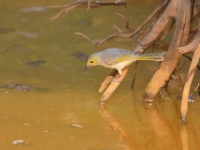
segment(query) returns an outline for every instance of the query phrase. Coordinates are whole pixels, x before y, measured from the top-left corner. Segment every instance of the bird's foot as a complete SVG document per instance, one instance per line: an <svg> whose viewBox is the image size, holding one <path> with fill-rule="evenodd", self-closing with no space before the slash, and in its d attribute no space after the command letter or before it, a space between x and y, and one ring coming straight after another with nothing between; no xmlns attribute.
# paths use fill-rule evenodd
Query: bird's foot
<svg viewBox="0 0 200 150"><path fill-rule="evenodd" d="M121 76L122 75L118 75L117 77L112 80L112 82L120 82L122 81L118 80Z"/></svg>

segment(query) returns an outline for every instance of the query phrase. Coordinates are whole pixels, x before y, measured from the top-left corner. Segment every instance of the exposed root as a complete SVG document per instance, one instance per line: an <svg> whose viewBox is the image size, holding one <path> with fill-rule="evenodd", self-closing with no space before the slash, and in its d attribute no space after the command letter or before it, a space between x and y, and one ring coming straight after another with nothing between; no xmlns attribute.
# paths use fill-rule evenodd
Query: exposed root
<svg viewBox="0 0 200 150"><path fill-rule="evenodd" d="M196 34L192 42L189 44L183 47L181 47L179 48L179 52L183 53L184 55L184 53L193 52L195 50L196 50L197 47L200 42L200 29Z"/></svg>
<svg viewBox="0 0 200 150"><path fill-rule="evenodd" d="M187 77L187 80L185 84L182 96L181 109L181 119L183 122L186 118L186 116L188 108L188 100L191 84L193 79L197 64L198 64L200 56L200 43L198 47L196 50L195 50L191 64L189 70Z"/></svg>
<svg viewBox="0 0 200 150"><path fill-rule="evenodd" d="M187 80L185 84L182 96L181 109L181 120L185 121L188 109L188 99L191 85L194 75L195 71L198 66L198 64L200 56L200 31L199 29L195 36L192 42L187 45L183 47L179 48L179 52L184 53L192 52L195 51L191 62L187 77ZM199 26L200 24L200 19L199 21Z"/></svg>

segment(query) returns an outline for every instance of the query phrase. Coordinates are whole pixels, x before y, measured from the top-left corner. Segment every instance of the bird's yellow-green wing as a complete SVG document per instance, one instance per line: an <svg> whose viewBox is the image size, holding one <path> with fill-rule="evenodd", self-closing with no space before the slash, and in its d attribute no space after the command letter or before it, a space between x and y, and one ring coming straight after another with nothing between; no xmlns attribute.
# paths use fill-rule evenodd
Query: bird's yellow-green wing
<svg viewBox="0 0 200 150"><path fill-rule="evenodd" d="M125 61L129 59L130 59L131 55L129 54L130 55L125 55L121 56L111 63L116 64L117 64Z"/></svg>

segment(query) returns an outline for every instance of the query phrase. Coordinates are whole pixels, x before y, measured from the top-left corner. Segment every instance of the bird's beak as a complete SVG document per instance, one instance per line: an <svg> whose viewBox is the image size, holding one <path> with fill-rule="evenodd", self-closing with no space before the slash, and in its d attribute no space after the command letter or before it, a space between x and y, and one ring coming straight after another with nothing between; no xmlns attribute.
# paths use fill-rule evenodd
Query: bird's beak
<svg viewBox="0 0 200 150"><path fill-rule="evenodd" d="M87 65L84 70L85 72L89 67L90 69L90 65Z"/></svg>

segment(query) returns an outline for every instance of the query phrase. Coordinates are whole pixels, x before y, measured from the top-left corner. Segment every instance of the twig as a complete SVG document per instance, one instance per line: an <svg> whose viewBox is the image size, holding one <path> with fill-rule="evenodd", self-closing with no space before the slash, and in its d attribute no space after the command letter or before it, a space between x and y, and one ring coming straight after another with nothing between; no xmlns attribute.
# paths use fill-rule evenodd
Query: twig
<svg viewBox="0 0 200 150"><path fill-rule="evenodd" d="M200 80L196 87L194 91L198 91L196 90L198 89L200 85Z"/></svg>
<svg viewBox="0 0 200 150"><path fill-rule="evenodd" d="M135 64L134 69L133 78L131 86L131 90L132 89L134 88L134 84L136 79L137 72L137 68L139 61L136 61Z"/></svg>
<svg viewBox="0 0 200 150"><path fill-rule="evenodd" d="M55 6L47 6L47 8L62 8L60 12L55 16L49 19L52 20L57 19L60 15L64 13L68 13L71 10L78 7L79 8L87 8L88 11L90 7L91 8L95 8L105 6L115 5L114 6L126 5L127 1L128 0L119 0L121 1L117 2L117 4L115 0L113 1L104 1L88 0L78 0L76 1L71 3L67 5Z"/></svg>
<svg viewBox="0 0 200 150"><path fill-rule="evenodd" d="M127 38L131 37L130 36L130 34L118 33L111 35L104 39L100 41L94 41L92 40L88 37L82 33L78 32L75 32L75 34L81 36L86 39L91 43L94 45L99 46L108 41L109 40L110 40L116 37Z"/></svg>
<svg viewBox="0 0 200 150"><path fill-rule="evenodd" d="M87 36L82 33L78 32L75 32L75 34L81 36L87 40L94 45L99 45L99 42L98 41L94 41L92 40Z"/></svg>
<svg viewBox="0 0 200 150"><path fill-rule="evenodd" d="M137 41L138 44L144 37L151 29L154 25L158 19L158 17L162 11L159 11L155 13L153 17L152 15L152 19L154 16L154 19L151 24L146 30L143 34L141 37L140 35L140 37ZM161 7L159 6L163 4L161 4L157 7Z"/></svg>
<svg viewBox="0 0 200 150"><path fill-rule="evenodd" d="M114 31L119 33L123 33L124 31L120 29L120 28L115 25L112 26L112 27Z"/></svg>
<svg viewBox="0 0 200 150"><path fill-rule="evenodd" d="M165 0L157 9L156 7L156 11L155 9L152 14L137 28L131 35L132 38L135 34L136 34L150 21L158 12L162 10L163 6L164 8L166 4L167 5L170 1L171 0Z"/></svg>
<svg viewBox="0 0 200 150"><path fill-rule="evenodd" d="M70 7L66 9L62 9L56 16L50 18L50 20L54 20L58 18L61 14L66 13L67 13L71 10L79 6L70 6Z"/></svg>
<svg viewBox="0 0 200 150"><path fill-rule="evenodd" d="M116 13L116 14L125 20L126 24L125 27L129 30L122 30L115 25L114 24L113 28L117 33L111 35L104 39L100 41L94 41L92 40L87 36L82 33L78 32L75 32L75 34L81 36L86 39L91 43L94 45L99 46L104 43L107 42L107 41L117 37L126 38L130 38L131 32L132 32L134 31L130 28L129 27L129 23L126 17L118 13Z"/></svg>
<svg viewBox="0 0 200 150"><path fill-rule="evenodd" d="M170 0L165 0L162 4L162 5L157 8L148 18L143 24L148 20L148 21L160 11L162 11L161 8L162 8L167 4L168 4L169 2L170 6L168 6L163 14L156 22L151 29L151 31L146 34L142 39L135 47L133 51L136 52L144 53L143 52L144 50L149 47L152 43L153 42L157 39L158 39L158 37L162 32L168 23L171 18L172 18L171 5Z"/></svg>
<svg viewBox="0 0 200 150"><path fill-rule="evenodd" d="M132 38L135 34L139 33L143 26L147 24L151 19L153 17L167 4L170 0L165 0L153 13L149 16L145 22L134 31L129 27L129 23L127 18L124 16L118 13L115 13L119 16L125 20L126 24L125 26L128 30L123 31L118 28L117 26L113 26L113 27L118 33L113 34L107 37L102 40L98 41L94 41L90 39L88 38L90 37L88 37L82 33L76 32L74 33L76 34L80 36L81 36L86 39L91 43L94 45L99 46L111 39L119 37L122 38ZM53 18L53 19L57 18L60 14L59 14ZM61 15L63 13L62 11Z"/></svg>
<svg viewBox="0 0 200 150"><path fill-rule="evenodd" d="M127 18L121 14L117 13L116 12L117 15L123 19L124 19L126 24L125 25L126 29L133 31L129 26L129 22Z"/></svg>
<svg viewBox="0 0 200 150"><path fill-rule="evenodd" d="M165 0L153 13L149 16L145 22L134 31L129 27L129 23L127 18L124 16L118 13L115 13L119 16L125 20L126 24L125 26L127 30L123 31L118 28L117 26L113 26L113 27L118 33L113 34L107 37L102 40L98 41L94 41L92 40L88 37L82 33L76 32L74 33L76 34L80 36L81 36L86 39L91 43L94 45L99 46L111 39L119 37L122 38L128 38L126 39L132 38L135 34L139 33L143 26L145 26L151 19L153 17L167 4L170 0ZM53 18L53 19L57 18L60 14L59 14Z"/></svg>

